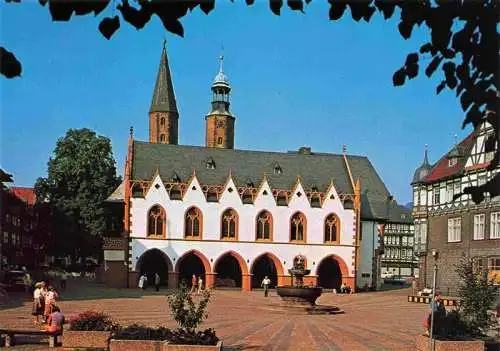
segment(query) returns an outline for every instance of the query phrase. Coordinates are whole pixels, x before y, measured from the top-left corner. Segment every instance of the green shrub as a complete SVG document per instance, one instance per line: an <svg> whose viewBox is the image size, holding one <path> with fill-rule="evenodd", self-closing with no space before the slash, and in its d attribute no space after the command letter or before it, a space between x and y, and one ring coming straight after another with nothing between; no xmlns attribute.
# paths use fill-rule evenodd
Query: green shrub
<svg viewBox="0 0 500 351"><path fill-rule="evenodd" d="M209 290L204 290L198 303L198 305L195 304L190 293L187 289L180 289L168 297L169 306L172 314L172 316L181 328L189 332L194 333L203 320L207 318L206 310L210 299L210 294Z"/></svg>
<svg viewBox="0 0 500 351"><path fill-rule="evenodd" d="M167 341L172 344L181 345L216 345L219 340L216 335L214 330L210 329L194 332L183 329L173 330L163 327L153 328L138 324L134 324L124 328L119 328L113 335L112 339L127 340L142 340Z"/></svg>
<svg viewBox="0 0 500 351"><path fill-rule="evenodd" d="M492 281L488 281L486 272L476 271L473 264L472 260L465 257L463 257L457 266L456 270L460 278L458 290L458 295L460 302L458 309L458 317L466 327L468 333L472 336L483 336L487 330L491 327L492 321L488 311L493 304L496 298L496 292Z"/></svg>
<svg viewBox="0 0 500 351"><path fill-rule="evenodd" d="M82 313L71 319L69 325L69 330L78 331L110 331L115 330L117 326L108 315L101 312L90 311L86 311Z"/></svg>

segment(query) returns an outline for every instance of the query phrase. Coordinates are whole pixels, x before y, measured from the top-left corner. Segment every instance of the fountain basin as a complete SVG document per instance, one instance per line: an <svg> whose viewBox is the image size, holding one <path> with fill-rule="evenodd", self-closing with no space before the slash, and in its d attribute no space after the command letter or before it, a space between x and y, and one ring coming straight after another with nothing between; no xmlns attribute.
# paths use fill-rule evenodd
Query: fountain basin
<svg viewBox="0 0 500 351"><path fill-rule="evenodd" d="M286 304L299 305L314 306L315 302L322 292L322 288L318 287L307 287L285 286L277 286L277 293L282 299Z"/></svg>

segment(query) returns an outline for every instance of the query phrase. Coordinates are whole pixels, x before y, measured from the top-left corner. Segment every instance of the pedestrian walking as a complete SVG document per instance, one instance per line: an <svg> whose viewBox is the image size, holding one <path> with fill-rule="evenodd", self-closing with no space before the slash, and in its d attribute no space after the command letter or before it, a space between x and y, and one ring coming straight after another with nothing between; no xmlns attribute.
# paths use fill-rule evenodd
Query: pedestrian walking
<svg viewBox="0 0 500 351"><path fill-rule="evenodd" d="M145 290L147 285L147 278L145 274L142 274L140 278L139 277L138 287L143 290Z"/></svg>
<svg viewBox="0 0 500 351"><path fill-rule="evenodd" d="M160 276L156 271L154 280L155 286L155 288L158 293L159 290L160 283L161 279Z"/></svg>
<svg viewBox="0 0 500 351"><path fill-rule="evenodd" d="M203 289L203 280L201 276L200 276L198 280L198 295L200 295Z"/></svg>
<svg viewBox="0 0 500 351"><path fill-rule="evenodd" d="M23 281L24 287L26 293L29 293L32 285L32 279L29 273L27 272L26 271L23 277Z"/></svg>
<svg viewBox="0 0 500 351"><path fill-rule="evenodd" d="M66 271L63 271L60 277L60 284L61 290L65 290L67 285L67 283L68 275Z"/></svg>
<svg viewBox="0 0 500 351"><path fill-rule="evenodd" d="M191 288L190 293L195 293L197 290L197 278L195 274L193 274L192 277L191 285L192 284Z"/></svg>
<svg viewBox="0 0 500 351"><path fill-rule="evenodd" d="M271 283L271 280L267 277L269 276L265 276L265 277L262 282L261 285L264 289L264 296L267 297L268 297L268 293L269 287Z"/></svg>

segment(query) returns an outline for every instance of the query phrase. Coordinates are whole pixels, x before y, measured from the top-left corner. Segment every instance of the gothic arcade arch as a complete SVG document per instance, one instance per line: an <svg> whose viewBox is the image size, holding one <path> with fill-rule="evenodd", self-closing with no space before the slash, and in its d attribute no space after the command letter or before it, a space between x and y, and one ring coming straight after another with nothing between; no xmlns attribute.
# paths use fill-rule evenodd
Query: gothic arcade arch
<svg viewBox="0 0 500 351"><path fill-rule="evenodd" d="M216 286L238 287L242 287L243 283L243 275L248 275L248 270L247 265L244 259L236 252L232 250L225 252L218 257L213 265L214 269L214 273L217 273L215 282Z"/></svg>
<svg viewBox="0 0 500 351"><path fill-rule="evenodd" d="M252 274L252 280L251 284L252 288L258 288L261 286L261 282L267 275L271 280L271 285L275 287L280 283L280 277L284 277L284 271L281 262L277 256L269 252L265 252L254 259L250 267L250 274Z"/></svg>
<svg viewBox="0 0 500 351"><path fill-rule="evenodd" d="M187 286L191 286L191 278L194 273L197 277L201 276L205 284L207 280L207 275L212 273L211 267L209 261L204 254L197 250L193 249L186 252L181 256L178 259L175 264L174 272L178 273L179 283L184 282Z"/></svg>
<svg viewBox="0 0 500 351"><path fill-rule="evenodd" d="M166 285L168 281L168 273L173 271L173 266L172 262L166 253L161 250L156 248L152 248L142 253L135 266L135 270L140 274L138 276L146 274L150 283L154 282L154 274L157 273L160 275L161 285Z"/></svg>
<svg viewBox="0 0 500 351"><path fill-rule="evenodd" d="M339 290L342 283L343 279L349 277L349 273L348 268L344 260L339 256L334 254L330 254L322 259L319 263L316 270L316 274L318 278L318 286L325 288L331 289L335 289ZM355 288L351 286L351 289Z"/></svg>

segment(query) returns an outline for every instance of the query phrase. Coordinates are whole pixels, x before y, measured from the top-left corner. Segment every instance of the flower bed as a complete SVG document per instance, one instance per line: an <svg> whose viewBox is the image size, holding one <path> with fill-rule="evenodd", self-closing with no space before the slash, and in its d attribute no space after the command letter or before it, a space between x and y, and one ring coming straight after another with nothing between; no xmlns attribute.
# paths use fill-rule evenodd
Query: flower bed
<svg viewBox="0 0 500 351"><path fill-rule="evenodd" d="M480 340L438 340L434 339L435 346L434 351L484 351L485 347L485 342ZM429 351L429 337L424 335L420 335L416 337L416 347L417 351Z"/></svg>
<svg viewBox="0 0 500 351"><path fill-rule="evenodd" d="M111 336L111 331L74 331L68 330L64 332L62 338L63 348L100 348L107 349L109 340Z"/></svg>
<svg viewBox="0 0 500 351"><path fill-rule="evenodd" d="M165 351L221 351L223 344L221 340L215 345L175 345L164 341L142 340L121 340L111 339L109 349L111 351L127 351L131 350L138 351L156 351L160 350Z"/></svg>
<svg viewBox="0 0 500 351"><path fill-rule="evenodd" d="M103 313L92 311L87 311L79 314L70 320L69 329L63 332L63 347L68 348L102 348L107 349L110 338L113 330L117 328L116 324L112 320L109 316Z"/></svg>
<svg viewBox="0 0 500 351"><path fill-rule="evenodd" d="M113 335L110 344L110 351L132 350L137 351L171 350L198 351L222 350L222 344L217 337L212 329L197 332L182 330L184 329L172 330L164 327L152 328L136 324L123 328L117 329Z"/></svg>

